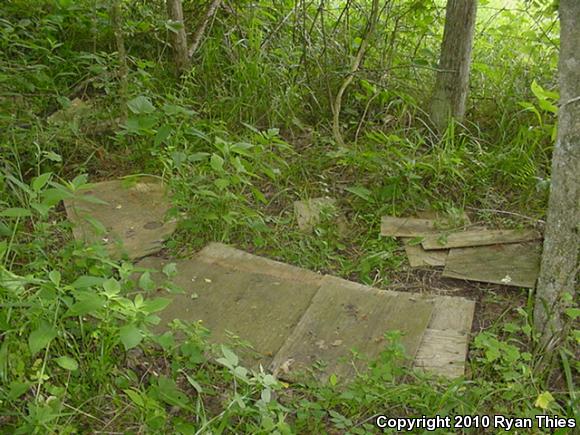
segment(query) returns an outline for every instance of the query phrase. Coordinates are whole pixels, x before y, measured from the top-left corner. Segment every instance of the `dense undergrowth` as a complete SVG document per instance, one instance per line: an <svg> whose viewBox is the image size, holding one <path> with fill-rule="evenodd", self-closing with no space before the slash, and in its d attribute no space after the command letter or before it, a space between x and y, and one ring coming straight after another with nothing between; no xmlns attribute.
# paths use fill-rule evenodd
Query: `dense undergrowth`
<svg viewBox="0 0 580 435"><path fill-rule="evenodd" d="M465 124L451 124L442 136L433 132L424 108L433 82L444 13L439 2L387 1L364 63L343 102L342 127L347 146L337 146L330 133L331 101L347 72L365 25L367 2L327 2L324 10L309 2L227 2L213 22L189 73L178 80L174 73L168 36L171 31L162 1L123 2L124 30L129 60L127 119L122 119L116 50L107 1L11 0L0 5L0 426L3 433L135 432L140 433L267 433L370 432L375 414L402 416L473 414L501 414L522 417L545 413L577 418L577 332L572 331L557 355L543 355L532 333L530 298L518 291L520 306L508 309L471 343L469 378L450 381L407 370L397 336L367 372L348 385L333 377L328 385L288 385L264 373L253 373L240 366L234 348L210 346L203 326L175 322L172 333L157 335L150 331L167 300L143 297L137 289L153 290L147 274L135 283L131 263L111 260L101 248L73 242L61 203L92 181L138 173L159 175L171 186L180 227L167 248L183 257L215 239L315 270L328 272L380 287L389 286L405 262L396 241L378 237L379 216L433 208L452 214L465 210L490 225L523 226L544 217L556 110L557 19L550 5L514 1L510 8L502 8L501 2L482 1L475 46L470 107ZM347 234L325 221L309 236L296 230L292 215L293 200L323 195L336 196L350 223ZM193 23L203 15L193 2L184 2L187 20Z"/></svg>

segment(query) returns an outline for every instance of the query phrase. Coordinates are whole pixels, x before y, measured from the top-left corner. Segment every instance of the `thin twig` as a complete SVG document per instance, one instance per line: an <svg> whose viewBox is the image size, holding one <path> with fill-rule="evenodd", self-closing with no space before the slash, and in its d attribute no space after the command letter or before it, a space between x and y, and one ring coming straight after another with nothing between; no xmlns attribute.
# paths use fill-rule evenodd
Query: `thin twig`
<svg viewBox="0 0 580 435"><path fill-rule="evenodd" d="M188 51L188 55L191 59L199 47L206 28L210 20L220 5L222 0L213 0L207 10L204 18L193 37L192 43Z"/></svg>
<svg viewBox="0 0 580 435"><path fill-rule="evenodd" d="M471 210L482 212L489 212L493 213L509 215L525 219L530 221L537 222L542 224L546 224L544 220L534 218L524 215L518 213L501 210L483 208L465 207Z"/></svg>

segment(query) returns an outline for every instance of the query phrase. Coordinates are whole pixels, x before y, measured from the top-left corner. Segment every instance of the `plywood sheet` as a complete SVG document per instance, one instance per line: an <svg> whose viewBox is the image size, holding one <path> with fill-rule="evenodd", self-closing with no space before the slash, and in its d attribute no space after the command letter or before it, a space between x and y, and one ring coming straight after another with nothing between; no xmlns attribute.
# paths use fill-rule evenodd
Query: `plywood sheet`
<svg viewBox="0 0 580 435"><path fill-rule="evenodd" d="M465 362L473 319L476 302L459 297L435 296L433 300L435 305L433 314L430 324L423 337L415 358L415 367L419 368L438 375L453 378L461 376L465 373Z"/></svg>
<svg viewBox="0 0 580 435"><path fill-rule="evenodd" d="M319 286L319 281L277 277L272 274L241 270L230 265L216 264L200 256L193 259L176 261L178 274L173 282L186 292L179 294L159 292L155 295L172 298L172 303L160 314L162 327L174 319L180 319L186 321L201 321L211 332L210 340L215 343L229 343L230 332L253 345L254 351L239 351L243 363L255 369L261 365L266 367L290 334L306 310ZM168 262L157 258L146 258L138 266L160 270Z"/></svg>
<svg viewBox="0 0 580 435"><path fill-rule="evenodd" d="M443 272L443 276L461 279L530 288L534 287L539 271L541 252L541 243L537 242L498 245L479 247L451 249L448 255L445 268Z"/></svg>
<svg viewBox="0 0 580 435"><path fill-rule="evenodd" d="M73 200L65 200L65 206L69 220L73 223L74 238L92 243L100 242L106 245L110 253L115 257L120 257L124 254L133 259L143 257L159 251L163 246L163 242L175 231L176 221L166 219L166 215L171 205L166 187L153 177L143 177L133 180L116 180L97 183ZM83 195L99 199L102 203L96 203L83 200Z"/></svg>
<svg viewBox="0 0 580 435"><path fill-rule="evenodd" d="M261 273L279 278L298 281L319 282L323 276L315 272L270 259L248 253L221 243L214 242L209 244L198 253L198 257L210 262L224 266L228 266L238 270L257 273Z"/></svg>
<svg viewBox="0 0 580 435"><path fill-rule="evenodd" d="M425 330L430 321L434 304L414 295L379 290L326 275L310 306L293 332L276 356L272 364L273 370L281 377L294 380L311 375L320 380L325 380L332 374L348 379L354 376L356 372L355 367L361 371L366 363L352 359L352 349L372 359L378 356L386 344L383 338L385 332L395 330L403 332L402 343L409 357L414 357L420 344ZM315 370L308 372L315 365Z"/></svg>
<svg viewBox="0 0 580 435"><path fill-rule="evenodd" d="M472 230L447 234L433 235L426 235L421 243L424 249L429 250L445 249L467 247L483 246L499 244L517 243L541 239L541 235L536 231L532 230Z"/></svg>

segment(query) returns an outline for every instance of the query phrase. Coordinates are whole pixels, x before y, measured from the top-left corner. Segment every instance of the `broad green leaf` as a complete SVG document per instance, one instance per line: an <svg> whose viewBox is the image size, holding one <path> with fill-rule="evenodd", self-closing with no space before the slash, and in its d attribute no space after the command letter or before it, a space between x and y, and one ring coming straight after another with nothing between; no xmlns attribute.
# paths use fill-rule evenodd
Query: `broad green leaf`
<svg viewBox="0 0 580 435"><path fill-rule="evenodd" d="M210 157L210 154L205 152L196 152L198 153L194 153L188 156L187 160L190 162L195 162L199 161L206 160L209 155Z"/></svg>
<svg viewBox="0 0 580 435"><path fill-rule="evenodd" d="M28 209L17 207L13 207L15 208L8 208L0 212L0 217L14 217L12 218L28 217L32 215L32 212Z"/></svg>
<svg viewBox="0 0 580 435"><path fill-rule="evenodd" d="M49 273L49 278L54 285L58 287L60 283L61 279L61 273L58 271L54 270Z"/></svg>
<svg viewBox="0 0 580 435"><path fill-rule="evenodd" d="M221 349L223 354L226 360L234 367L238 365L239 360L236 354L231 351L230 349L223 345L222 344Z"/></svg>
<svg viewBox="0 0 580 435"><path fill-rule="evenodd" d="M38 212L41 216L46 217L47 217L51 207L45 204L34 203L30 203L30 207L31 207Z"/></svg>
<svg viewBox="0 0 580 435"><path fill-rule="evenodd" d="M70 357L66 356L61 356L55 360L58 365L64 369L70 371L76 371L78 368L78 364L76 360Z"/></svg>
<svg viewBox="0 0 580 435"><path fill-rule="evenodd" d="M223 190L227 188L230 184L229 180L224 178L219 178L214 181L214 183L218 189Z"/></svg>
<svg viewBox="0 0 580 435"><path fill-rule="evenodd" d="M119 293L121 289L121 285L120 284L117 280L113 278L110 278L103 282L103 287L106 292L110 295L114 295Z"/></svg>
<svg viewBox="0 0 580 435"><path fill-rule="evenodd" d="M175 382L171 379L165 376L160 376L158 379L157 391L160 397L159 398L168 404L173 406L177 406L182 408L187 407L188 401L187 395L180 391Z"/></svg>
<svg viewBox="0 0 580 435"><path fill-rule="evenodd" d="M127 102L128 109L132 112L136 114L149 114L154 112L155 108L149 98L145 96L139 96Z"/></svg>
<svg viewBox="0 0 580 435"><path fill-rule="evenodd" d="M72 284L73 287L77 289L82 289L102 285L106 278L91 276L84 275L77 278Z"/></svg>
<svg viewBox="0 0 580 435"><path fill-rule="evenodd" d="M346 190L367 201L370 201L372 195L371 191L363 187L359 186L354 186L352 187L347 187Z"/></svg>
<svg viewBox="0 0 580 435"><path fill-rule="evenodd" d="M167 138L168 138L172 131L172 127L169 125L164 125L158 129L154 139L154 145L157 146L162 143L164 143Z"/></svg>
<svg viewBox="0 0 580 435"><path fill-rule="evenodd" d="M144 407L145 403L140 392L132 389L126 389L124 390L123 390L127 395L136 405L140 407Z"/></svg>
<svg viewBox="0 0 580 435"><path fill-rule="evenodd" d="M534 406L535 406L544 410L548 409L550 407L551 403L555 401L555 400L551 393L549 392L544 392L540 394L539 394L535 402Z"/></svg>
<svg viewBox="0 0 580 435"><path fill-rule="evenodd" d="M48 172L43 174L42 174L34 179L32 183L32 189L36 192L40 192L41 189L46 185L50 178L52 174L52 173Z"/></svg>
<svg viewBox="0 0 580 435"><path fill-rule="evenodd" d="M160 311L167 307L172 301L171 299L167 298L157 298L144 301L142 311L148 313L152 313Z"/></svg>
<svg viewBox="0 0 580 435"><path fill-rule="evenodd" d="M156 285L154 281L152 280L151 275L149 271L146 271L141 275L139 279L139 283L138 283L140 288L146 291L151 291L155 290L157 286Z"/></svg>
<svg viewBox="0 0 580 435"><path fill-rule="evenodd" d="M81 293L77 293L76 296L78 301L72 305L69 309L65 314L66 317L75 316L82 316L91 314L97 311L102 308L105 304L105 300L99 295L95 293L89 292L85 292Z"/></svg>
<svg viewBox="0 0 580 435"><path fill-rule="evenodd" d="M48 324L47 322L43 322L36 330L31 333L28 339L28 343L30 351L34 355L38 352L43 349L57 336L57 332L52 325Z"/></svg>
<svg viewBox="0 0 580 435"><path fill-rule="evenodd" d="M61 201L73 197L73 193L63 188L50 188L41 193L42 203L47 206L53 206L59 203Z"/></svg>
<svg viewBox="0 0 580 435"><path fill-rule="evenodd" d="M222 172L223 171L224 159L220 156L219 155L214 153L211 157L210 164L210 165L214 171L218 172Z"/></svg>
<svg viewBox="0 0 580 435"><path fill-rule="evenodd" d="M128 324L122 327L121 326L119 333L121 342L122 342L126 350L131 349L137 346L142 342L143 336L141 330L134 324Z"/></svg>
<svg viewBox="0 0 580 435"><path fill-rule="evenodd" d="M8 385L8 392L6 398L10 401L16 400L25 393L27 392L31 385L27 382L13 381Z"/></svg>
<svg viewBox="0 0 580 435"><path fill-rule="evenodd" d="M168 263L163 267L162 271L165 276L169 278L171 278L177 275L177 267L176 263Z"/></svg>

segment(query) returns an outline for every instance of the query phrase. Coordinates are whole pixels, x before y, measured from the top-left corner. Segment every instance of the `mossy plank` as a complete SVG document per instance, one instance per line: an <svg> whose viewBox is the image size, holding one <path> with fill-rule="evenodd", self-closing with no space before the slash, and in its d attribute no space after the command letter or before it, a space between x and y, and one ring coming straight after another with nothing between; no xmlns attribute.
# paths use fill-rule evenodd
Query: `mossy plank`
<svg viewBox="0 0 580 435"><path fill-rule="evenodd" d="M163 243L175 230L176 224L175 220L167 220L166 215L171 206L166 187L153 177L142 177L131 182L124 180L115 180L96 183L89 189L82 191L77 198L64 201L67 214L73 225L73 234L76 239L92 243L104 243L111 255L118 258L125 254L132 259L140 258L157 252L162 249ZM101 203L90 202L82 197L96 197Z"/></svg>
<svg viewBox="0 0 580 435"><path fill-rule="evenodd" d="M389 216L383 216L381 220L381 236L400 237L418 237L438 232L435 224L435 220L429 219L412 218L408 217L400 218Z"/></svg>
<svg viewBox="0 0 580 435"><path fill-rule="evenodd" d="M446 234L444 233L436 235L426 235L421 243L423 248L427 250L432 250L456 248L483 246L501 244L518 243L540 239L541 235L537 231L531 230L473 230Z"/></svg>
<svg viewBox="0 0 580 435"><path fill-rule="evenodd" d="M451 249L448 255L446 265L443 272L443 276L461 279L530 288L534 287L539 271L541 252L541 243L537 242L497 245L479 247Z"/></svg>

